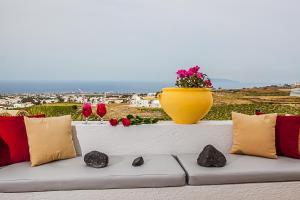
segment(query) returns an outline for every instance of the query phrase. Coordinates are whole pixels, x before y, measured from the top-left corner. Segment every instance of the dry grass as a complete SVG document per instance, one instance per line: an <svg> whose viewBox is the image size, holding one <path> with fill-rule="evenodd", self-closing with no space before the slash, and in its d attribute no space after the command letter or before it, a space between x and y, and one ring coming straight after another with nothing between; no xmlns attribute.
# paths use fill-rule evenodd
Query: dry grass
<svg viewBox="0 0 300 200"><path fill-rule="evenodd" d="M132 107L128 104L109 104L107 107L108 112L104 119L110 119L114 117L119 118L125 117L130 114L135 115L137 115L143 117L153 117L161 119L163 119L167 116L160 110L162 109L149 109Z"/></svg>

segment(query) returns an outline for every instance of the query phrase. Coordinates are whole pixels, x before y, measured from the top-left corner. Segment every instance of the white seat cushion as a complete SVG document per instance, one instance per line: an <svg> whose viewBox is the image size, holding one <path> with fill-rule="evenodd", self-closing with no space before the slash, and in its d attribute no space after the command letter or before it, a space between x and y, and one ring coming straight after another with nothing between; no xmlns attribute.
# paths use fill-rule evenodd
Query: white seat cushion
<svg viewBox="0 0 300 200"><path fill-rule="evenodd" d="M176 186L180 186L185 185L186 181L185 180L186 176L184 171L175 159L170 155L150 155L144 157L145 164L139 167L132 167L132 162L136 156L110 156L109 165L105 168L95 168L87 167L84 162L82 157L59 161L35 167L31 167L29 162L20 163L0 168L0 192L30 192L37 191L60 190L96 189L119 188L157 187Z"/></svg>
<svg viewBox="0 0 300 200"><path fill-rule="evenodd" d="M197 160L198 154L182 154L177 156L179 161L186 172L188 177L188 185L226 184L235 183L258 183L262 182L295 181L300 181L300 160L283 157L278 157L278 159L272 159L250 156L244 155L240 155L226 154L227 162L226 166L219 168L210 168L202 167L197 164Z"/></svg>

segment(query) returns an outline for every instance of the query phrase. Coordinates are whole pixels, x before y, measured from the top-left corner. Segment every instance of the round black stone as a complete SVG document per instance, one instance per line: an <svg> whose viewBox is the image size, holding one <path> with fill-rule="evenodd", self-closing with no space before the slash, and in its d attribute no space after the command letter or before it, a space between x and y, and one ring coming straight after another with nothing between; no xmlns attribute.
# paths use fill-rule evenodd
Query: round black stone
<svg viewBox="0 0 300 200"><path fill-rule="evenodd" d="M199 155L197 159L198 166L199 165L205 167L222 167L226 165L226 157L212 145L206 145L203 150Z"/></svg>
<svg viewBox="0 0 300 200"><path fill-rule="evenodd" d="M139 166L140 166L144 164L144 160L143 157L138 157L136 158L135 158L132 164L132 166L136 166L134 167Z"/></svg>
<svg viewBox="0 0 300 200"><path fill-rule="evenodd" d="M86 164L88 166L96 168L102 168L107 166L109 161L109 160L108 156L104 153L96 151L92 151L88 153L84 156L84 161Z"/></svg>

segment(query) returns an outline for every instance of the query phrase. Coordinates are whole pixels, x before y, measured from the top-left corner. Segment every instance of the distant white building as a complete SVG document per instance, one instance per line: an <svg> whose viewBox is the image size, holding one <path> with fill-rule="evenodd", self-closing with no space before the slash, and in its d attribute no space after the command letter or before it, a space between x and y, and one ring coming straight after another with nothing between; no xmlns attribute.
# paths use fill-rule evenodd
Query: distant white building
<svg viewBox="0 0 300 200"><path fill-rule="evenodd" d="M69 101L69 96L64 96L62 97L63 101L64 103L65 101L65 103Z"/></svg>
<svg viewBox="0 0 300 200"><path fill-rule="evenodd" d="M142 99L142 97L141 97L136 94L134 95L133 95L131 99L130 104L135 107L149 107L149 101L147 100Z"/></svg>
<svg viewBox="0 0 300 200"><path fill-rule="evenodd" d="M160 104L158 100L154 98L156 97L154 96L141 97L136 94L134 94L131 98L130 105L134 107L147 107L156 108L160 107Z"/></svg>
<svg viewBox="0 0 300 200"><path fill-rule="evenodd" d="M16 103L12 105L14 106L12 107L17 108L25 108L25 105L20 103Z"/></svg>
<svg viewBox="0 0 300 200"><path fill-rule="evenodd" d="M293 96L300 97L300 82L296 83L294 85L295 88L291 89L290 96Z"/></svg>
<svg viewBox="0 0 300 200"><path fill-rule="evenodd" d="M155 97L156 95L156 93L148 93L147 96L150 97Z"/></svg>
<svg viewBox="0 0 300 200"><path fill-rule="evenodd" d="M93 104L97 104L99 102L99 98L95 97L91 97L90 99L89 97L89 102Z"/></svg>
<svg viewBox="0 0 300 200"><path fill-rule="evenodd" d="M295 89L291 89L290 96L293 96L300 97L300 88L293 88Z"/></svg>
<svg viewBox="0 0 300 200"><path fill-rule="evenodd" d="M34 104L30 102L25 102L27 103L17 103L13 104L13 108L24 108L33 106Z"/></svg>
<svg viewBox="0 0 300 200"><path fill-rule="evenodd" d="M155 108L160 108L161 107L160 104L159 100L155 99L153 100L151 100L150 105L150 107Z"/></svg>
<svg viewBox="0 0 300 200"><path fill-rule="evenodd" d="M34 106L34 104L30 102L26 102L25 105L25 107L29 107Z"/></svg>
<svg viewBox="0 0 300 200"><path fill-rule="evenodd" d="M59 100L57 99L47 99L43 101L47 104L55 103L58 103Z"/></svg>
<svg viewBox="0 0 300 200"><path fill-rule="evenodd" d="M76 104L77 103L83 103L84 102L84 98L81 96L77 97L75 99Z"/></svg>
<svg viewBox="0 0 300 200"><path fill-rule="evenodd" d="M4 105L7 104L8 101L4 99L0 99L0 104Z"/></svg>

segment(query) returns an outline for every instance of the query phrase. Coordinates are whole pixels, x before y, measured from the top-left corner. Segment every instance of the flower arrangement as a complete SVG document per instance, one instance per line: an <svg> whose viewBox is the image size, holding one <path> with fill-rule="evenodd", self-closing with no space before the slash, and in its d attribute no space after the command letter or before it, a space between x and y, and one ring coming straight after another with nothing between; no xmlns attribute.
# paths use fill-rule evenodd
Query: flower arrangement
<svg viewBox="0 0 300 200"><path fill-rule="evenodd" d="M154 124L158 122L159 120L156 118L143 118L139 116L127 115L126 117L118 119L117 118L113 118L109 120L109 122L111 125L112 126L116 126L120 123L122 123L124 127L127 127L131 125L151 124Z"/></svg>
<svg viewBox="0 0 300 200"><path fill-rule="evenodd" d="M201 68L197 65L193 67L192 67L187 70L183 69L179 69L176 73L177 75L177 79L175 85L182 88L211 88L212 86L211 80L210 80L206 74L202 73L198 70Z"/></svg>

